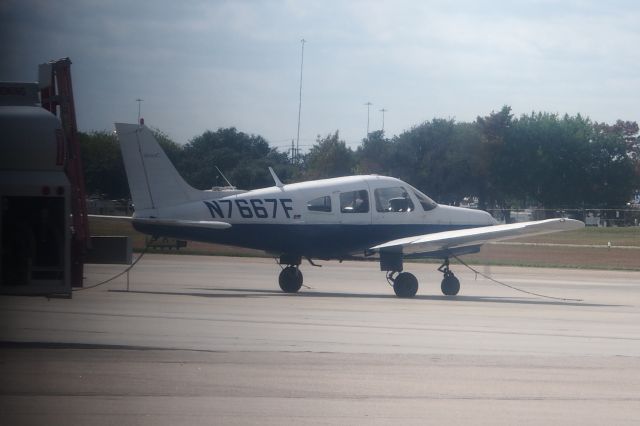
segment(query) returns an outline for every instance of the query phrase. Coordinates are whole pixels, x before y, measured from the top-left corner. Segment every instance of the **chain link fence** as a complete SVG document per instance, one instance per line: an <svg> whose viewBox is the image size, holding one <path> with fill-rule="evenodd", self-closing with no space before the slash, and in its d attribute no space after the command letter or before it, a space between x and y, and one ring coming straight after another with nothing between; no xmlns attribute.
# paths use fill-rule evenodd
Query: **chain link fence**
<svg viewBox="0 0 640 426"><path fill-rule="evenodd" d="M599 227L607 227L640 226L640 208L614 209L542 209L530 208L528 209L488 209L494 218L502 223L513 223L562 217L580 220L585 222L586 226Z"/></svg>

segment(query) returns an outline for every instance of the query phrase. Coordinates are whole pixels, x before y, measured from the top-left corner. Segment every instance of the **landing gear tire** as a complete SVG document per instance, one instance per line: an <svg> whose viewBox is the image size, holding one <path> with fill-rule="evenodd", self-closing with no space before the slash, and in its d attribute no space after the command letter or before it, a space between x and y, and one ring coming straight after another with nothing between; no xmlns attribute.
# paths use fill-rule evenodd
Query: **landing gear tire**
<svg viewBox="0 0 640 426"><path fill-rule="evenodd" d="M295 293L299 291L303 283L303 276L300 270L295 266L288 266L282 270L279 276L279 285L282 290L287 293Z"/></svg>
<svg viewBox="0 0 640 426"><path fill-rule="evenodd" d="M397 296L401 298L409 298L414 297L417 292L418 288L418 282L416 278L413 274L406 272L402 272L394 279L393 286L394 291Z"/></svg>
<svg viewBox="0 0 640 426"><path fill-rule="evenodd" d="M441 284L441 290L444 295L449 296L453 296L457 295L460 289L460 284L459 280L455 277L453 273L449 272L444 274L445 276Z"/></svg>

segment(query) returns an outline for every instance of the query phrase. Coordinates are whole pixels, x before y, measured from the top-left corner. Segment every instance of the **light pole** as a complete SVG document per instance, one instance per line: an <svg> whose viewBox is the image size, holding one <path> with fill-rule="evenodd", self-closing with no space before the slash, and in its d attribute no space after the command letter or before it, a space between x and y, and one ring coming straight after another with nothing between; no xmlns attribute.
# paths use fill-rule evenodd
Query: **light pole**
<svg viewBox="0 0 640 426"><path fill-rule="evenodd" d="M370 106L374 105L370 102L368 102L363 105L367 106L367 127L366 136L368 139L369 131L369 126L370 122L369 120Z"/></svg>
<svg viewBox="0 0 640 426"><path fill-rule="evenodd" d="M144 99L138 98L134 101L138 102L138 116L137 121L138 125L140 125L141 111L141 103L143 100Z"/></svg>
<svg viewBox="0 0 640 426"><path fill-rule="evenodd" d="M385 121L384 120L385 116L385 112L389 111L388 110L384 108L383 108L379 111L382 112L382 131L384 134L384 125Z"/></svg>
<svg viewBox="0 0 640 426"><path fill-rule="evenodd" d="M298 120L297 131L296 148L296 152L295 157L297 162L299 154L299 139L300 133L301 111L302 89L303 66L304 58L304 46L307 41L303 38L301 41L301 61L300 74L299 97L299 105Z"/></svg>

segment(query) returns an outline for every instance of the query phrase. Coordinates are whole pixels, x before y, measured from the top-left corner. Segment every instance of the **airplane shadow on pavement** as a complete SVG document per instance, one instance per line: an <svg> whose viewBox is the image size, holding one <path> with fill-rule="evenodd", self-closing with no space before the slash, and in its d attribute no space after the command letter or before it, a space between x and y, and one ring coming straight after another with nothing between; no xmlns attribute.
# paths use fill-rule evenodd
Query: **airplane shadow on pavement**
<svg viewBox="0 0 640 426"><path fill-rule="evenodd" d="M313 290L308 290L293 294L287 293L277 290L230 288L193 288L194 292L176 292L121 290L110 289L109 292L182 296L191 296L211 298L242 298L275 297L333 298L392 299L399 299L393 294L375 294L357 293L325 292ZM399 300L412 301L422 301L463 302L495 303L552 306L599 307L622 307L625 305L598 304L583 302L537 299L533 297L522 298L460 295L456 296L432 295L417 295L412 298Z"/></svg>

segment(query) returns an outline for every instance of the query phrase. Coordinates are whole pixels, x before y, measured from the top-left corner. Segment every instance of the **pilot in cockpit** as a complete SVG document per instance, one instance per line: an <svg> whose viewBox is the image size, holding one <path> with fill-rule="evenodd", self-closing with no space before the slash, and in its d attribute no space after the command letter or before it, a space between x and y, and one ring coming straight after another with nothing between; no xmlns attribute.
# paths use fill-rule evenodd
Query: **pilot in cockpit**
<svg viewBox="0 0 640 426"><path fill-rule="evenodd" d="M389 200L390 211L397 212L408 212L412 210L412 204L407 192L405 190L402 194L402 197L393 198Z"/></svg>

